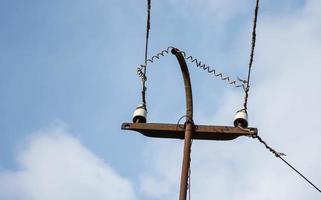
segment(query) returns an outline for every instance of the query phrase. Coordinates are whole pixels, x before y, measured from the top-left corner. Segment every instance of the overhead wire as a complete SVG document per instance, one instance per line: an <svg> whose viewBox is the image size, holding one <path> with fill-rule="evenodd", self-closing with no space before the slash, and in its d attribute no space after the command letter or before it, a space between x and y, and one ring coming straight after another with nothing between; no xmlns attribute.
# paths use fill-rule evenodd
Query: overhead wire
<svg viewBox="0 0 321 200"><path fill-rule="evenodd" d="M227 81L230 85L234 85L236 87L243 87L244 91L244 101L243 106L246 113L249 106L247 106L248 102L250 85L251 73L254 57L256 41L256 32L258 15L259 7L259 0L256 0L256 4L254 13L253 24L251 45L250 56L248 65L248 69L247 80L238 79L243 83L238 85L236 80L231 80L229 76L225 76L221 73L217 73L215 69L211 69L208 65L204 64L200 61L191 56L187 56L184 51L180 51L183 55L185 59L193 63L198 67L219 78L224 81ZM147 87L146 88L147 75L146 77L148 63L153 63L157 60L169 53L174 47L171 46L148 59L148 48L150 27L151 5L151 0L147 0L147 16L146 29L145 48L144 65L140 65L137 69L137 75L141 78L142 82L142 100L143 106L146 110L146 93ZM300 172L281 156L285 156L285 154L278 152L268 145L261 137L257 135L253 135L252 137L257 139L261 143L271 152L299 175L312 186L321 193L321 190ZM189 168L188 180L189 198L191 198L190 192L191 186L191 168ZM178 126L180 120L186 116L182 116L178 122ZM189 165L191 161L191 155L189 159ZM250 130L249 128L244 130ZM245 129L240 127L238 128Z"/></svg>
<svg viewBox="0 0 321 200"><path fill-rule="evenodd" d="M283 158L280 156L277 157L280 159L286 164L293 170L298 174L313 187L318 191L321 193L321 190L315 185L307 178L294 167Z"/></svg>
<svg viewBox="0 0 321 200"><path fill-rule="evenodd" d="M256 0L256 4L254 13L253 24L252 35L251 46L250 57L248 67L248 71L247 80L241 80L243 83L245 87L244 88L245 95L244 97L244 101L243 106L246 113L247 111L248 106L247 108L249 94L250 84L251 72L254 58L254 54L256 42L256 31L258 15L259 7L259 0ZM285 154L280 152L278 152L268 145L261 137L257 135L253 135L252 137L258 139L258 141L264 145L266 149L267 149L287 165L300 176L319 192L321 193L321 190L315 185L307 178L293 166L281 156L285 156ZM250 129L245 129L239 126L240 129L251 131Z"/></svg>
<svg viewBox="0 0 321 200"><path fill-rule="evenodd" d="M253 130L252 130L248 128L244 128L240 126L237 127L241 129L241 130L246 131L250 133L251 133L251 137L258 140L260 143L264 145L266 149L268 149L272 154L273 152L274 156L278 158L282 161L287 165L300 176L308 183L319 192L321 193L320 187L319 189L315 184L314 184L305 176L298 170L292 165L283 158L283 156L286 156L286 154L277 151L265 142L259 135L255 134L253 134Z"/></svg>
<svg viewBox="0 0 321 200"><path fill-rule="evenodd" d="M257 135L253 135L252 137L258 139L258 141L264 145L266 149L267 149L275 155L275 157L279 158L282 161L287 165L300 176L308 183L319 192L321 193L321 190L306 177L298 170L292 165L283 158L284 157L281 157L286 155L283 153L278 152L268 145L261 137Z"/></svg>
<svg viewBox="0 0 321 200"><path fill-rule="evenodd" d="M252 35L251 46L250 57L248 67L248 71L247 80L244 80L243 83L245 84L244 91L245 93L243 106L246 113L247 111L247 107L249 94L250 84L251 72L254 58L254 54L256 42L256 31L258 15L259 7L259 0L256 0L256 4L254 14L253 24Z"/></svg>
<svg viewBox="0 0 321 200"><path fill-rule="evenodd" d="M147 12L146 29L145 47L145 57L144 55L145 65L143 66L142 79L142 103L144 108L147 109L146 100L146 93L147 87L146 88L147 75L146 77L147 69L148 50L149 36L150 28L150 24L151 6L151 0L147 0Z"/></svg>

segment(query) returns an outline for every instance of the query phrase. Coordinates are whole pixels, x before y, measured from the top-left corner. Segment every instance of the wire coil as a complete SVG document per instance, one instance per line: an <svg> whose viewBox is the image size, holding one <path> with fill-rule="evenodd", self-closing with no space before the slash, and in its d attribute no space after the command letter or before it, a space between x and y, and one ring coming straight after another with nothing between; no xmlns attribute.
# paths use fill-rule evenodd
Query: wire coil
<svg viewBox="0 0 321 200"><path fill-rule="evenodd" d="M219 73L214 69L210 69L212 68L208 65L203 63L199 60L190 55L187 55L186 52L180 50L185 59L186 60L196 65L196 67L197 67L206 71L210 74L213 74L215 78L216 77L217 77L223 81L225 81L229 84L234 86L234 87L238 88L240 87L245 88L245 86L244 82L240 79L236 80L232 80L229 76L225 76L221 73ZM173 50L175 48L171 46L153 56L149 59L146 61L149 63L153 63L160 59L171 52L172 48ZM144 71L145 65L139 65L141 66L137 68L137 74L141 79L142 81L146 81L147 79L143 71ZM242 83L237 83L240 82Z"/></svg>
<svg viewBox="0 0 321 200"><path fill-rule="evenodd" d="M192 56L186 56L186 53L183 51L181 51L181 52L186 60L192 62L190 63L194 63L197 67L206 71L210 74L212 74L216 77L220 78L221 80L225 81L229 84L234 86L235 87L241 87L244 85L242 84L237 84L237 81L235 80L230 80L232 79L228 76L224 76L222 73L218 73L215 69L211 69L211 67L206 64L202 63L201 61L196 58L195 58Z"/></svg>

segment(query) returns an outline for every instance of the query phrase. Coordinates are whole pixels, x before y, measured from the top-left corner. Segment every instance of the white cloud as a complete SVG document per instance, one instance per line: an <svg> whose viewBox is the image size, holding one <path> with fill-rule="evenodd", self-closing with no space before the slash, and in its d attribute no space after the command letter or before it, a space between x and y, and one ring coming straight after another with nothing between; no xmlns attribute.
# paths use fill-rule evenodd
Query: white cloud
<svg viewBox="0 0 321 200"><path fill-rule="evenodd" d="M157 199L177 199L178 188L177 181L179 179L180 165L180 156L181 148L173 148L173 141L169 142L169 141L164 140L157 143L151 143L152 148L146 151L145 158L145 163L147 169L141 176L141 191L143 196L151 197ZM180 142L174 142L178 147Z"/></svg>
<svg viewBox="0 0 321 200"><path fill-rule="evenodd" d="M285 158L292 163L317 185L321 186L321 176L319 172L321 168L320 156L321 148L321 134L318 128L321 120L321 92L321 36L320 22L321 18L321 2L316 0L307 1L303 9L292 14L276 18L269 16L262 16L259 23L257 50L253 72L253 83L249 102L250 124L258 127L261 135L266 141L277 149L287 154ZM289 168L276 158L258 142L248 138L241 138L231 142L206 142L194 141L192 152L192 199L245 199L250 200L291 199L295 200L306 199L320 199L319 193ZM158 141L153 141L147 151L151 154L146 158L150 161L147 165L151 171L146 172L141 182L145 195L157 199L177 199L182 153L182 142L177 143L169 142L164 144ZM230 99L241 99L240 94L229 91L222 95L220 110L213 116L203 116L211 121L229 122L233 119L232 112L237 104ZM156 190L162 185L174 187L170 190ZM178 169L171 174L172 178L168 178L168 170L163 169Z"/></svg>
<svg viewBox="0 0 321 200"><path fill-rule="evenodd" d="M5 200L13 199L20 200L73 200L71 199L84 200L93 199L97 200L101 199L120 200L131 200L135 199L135 195L131 183L116 172L105 162L92 153L87 149L75 138L71 136L62 125L55 125L53 127L41 130L34 134L26 146L22 148L18 156L18 163L19 169L15 171L4 171L0 172L0 199Z"/></svg>

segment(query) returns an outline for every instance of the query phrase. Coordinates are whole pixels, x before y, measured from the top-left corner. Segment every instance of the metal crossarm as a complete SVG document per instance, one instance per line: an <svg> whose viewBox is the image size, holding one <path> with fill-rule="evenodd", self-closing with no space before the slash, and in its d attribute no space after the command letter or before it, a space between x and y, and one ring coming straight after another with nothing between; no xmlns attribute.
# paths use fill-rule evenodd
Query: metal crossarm
<svg viewBox="0 0 321 200"><path fill-rule="evenodd" d="M247 131L236 127L226 126L221 126L199 125L194 125L194 131L191 137L192 139L201 140L231 140L235 139L240 136L252 136L257 135L258 131L257 128L248 128L252 131ZM152 123L123 123L121 127L122 130L127 130L136 131L148 137L164 138L177 139L184 139L184 124L174 124Z"/></svg>

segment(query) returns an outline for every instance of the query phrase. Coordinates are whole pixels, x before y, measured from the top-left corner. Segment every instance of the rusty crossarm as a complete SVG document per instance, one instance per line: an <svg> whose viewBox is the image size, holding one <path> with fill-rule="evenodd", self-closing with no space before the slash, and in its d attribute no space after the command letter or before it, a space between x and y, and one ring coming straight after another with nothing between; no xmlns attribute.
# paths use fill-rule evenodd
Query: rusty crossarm
<svg viewBox="0 0 321 200"><path fill-rule="evenodd" d="M123 123L121 129L124 130L129 130L136 131L146 136L150 137L163 138L180 139L184 139L184 124L173 124L151 123ZM221 126L199 125L195 125L194 131L192 135L192 139L203 140L232 140L240 136L248 136L257 135L258 131L257 128L249 128L254 131L251 133L236 127L226 126Z"/></svg>

